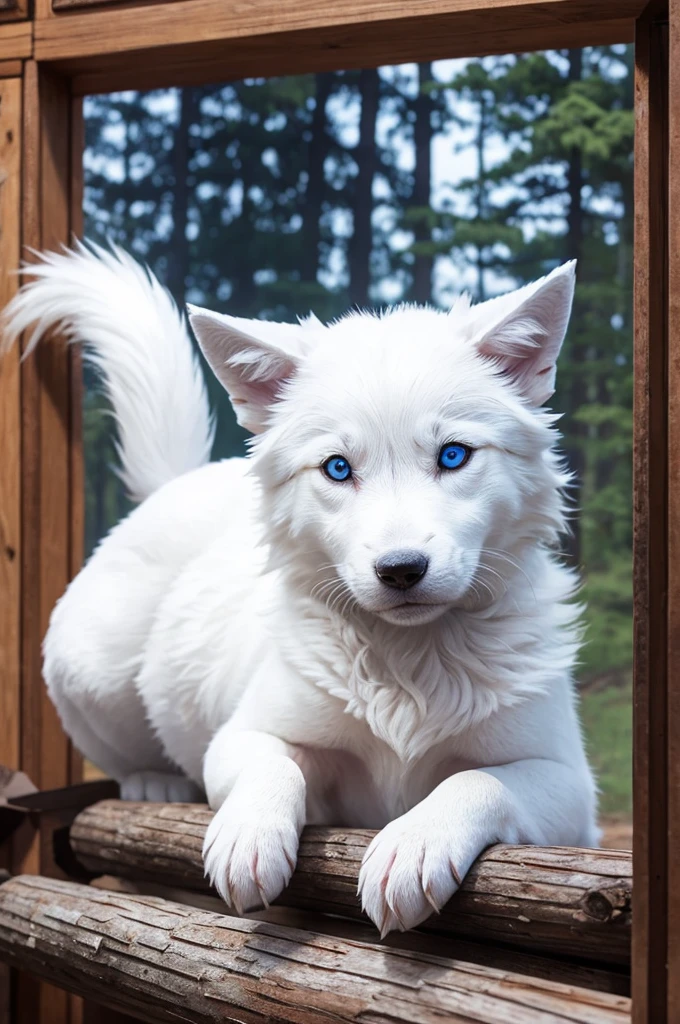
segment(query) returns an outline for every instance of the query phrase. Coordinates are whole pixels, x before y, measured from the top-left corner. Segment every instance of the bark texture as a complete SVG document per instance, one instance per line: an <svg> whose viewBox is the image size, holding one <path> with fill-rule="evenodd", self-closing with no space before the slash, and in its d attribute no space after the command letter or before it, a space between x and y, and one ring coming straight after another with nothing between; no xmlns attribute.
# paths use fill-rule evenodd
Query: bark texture
<svg viewBox="0 0 680 1024"><path fill-rule="evenodd" d="M473 866L461 888L441 914L430 919L423 928L456 937L497 942L520 949L575 958L601 966L626 966L630 960L632 867L630 854L624 851L498 846L488 849ZM203 874L201 848L213 812L201 805L135 804L112 800L95 804L79 814L71 828L71 845L79 861L90 871L205 892L211 890ZM356 893L360 861L374 833L367 830L312 828L304 829L297 869L279 905L363 919Z"/></svg>
<svg viewBox="0 0 680 1024"><path fill-rule="evenodd" d="M39 876L20 876L0 886L0 956L8 963L71 991L153 1024L226 1022L284 1024L319 1024L320 1020L344 1024L475 1024L630 1024L630 1001L624 997L594 992L457 961L248 920L239 920L164 900L108 891Z"/></svg>

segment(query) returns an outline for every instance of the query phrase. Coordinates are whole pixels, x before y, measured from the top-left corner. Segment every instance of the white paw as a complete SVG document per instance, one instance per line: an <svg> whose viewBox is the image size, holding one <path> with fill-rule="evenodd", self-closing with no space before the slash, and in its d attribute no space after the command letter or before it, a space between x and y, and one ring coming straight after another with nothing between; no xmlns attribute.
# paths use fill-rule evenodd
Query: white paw
<svg viewBox="0 0 680 1024"><path fill-rule="evenodd" d="M216 814L207 831L203 849L205 873L224 901L240 914L268 905L279 896L290 880L296 864L299 839L299 828L294 819L276 813L258 814L252 808L246 808L240 800L228 798Z"/></svg>
<svg viewBox="0 0 680 1024"><path fill-rule="evenodd" d="M378 927L382 937L394 929L406 930L414 927L442 908L458 888L469 863L469 857L463 858L460 844L456 842L451 827L440 827L423 817L410 812L386 826L374 839L364 857L359 877L359 891L364 911Z"/></svg>
<svg viewBox="0 0 680 1024"><path fill-rule="evenodd" d="M131 801L183 803L205 802L205 795L200 787L184 775L152 771L140 771L127 776L120 785L121 799Z"/></svg>

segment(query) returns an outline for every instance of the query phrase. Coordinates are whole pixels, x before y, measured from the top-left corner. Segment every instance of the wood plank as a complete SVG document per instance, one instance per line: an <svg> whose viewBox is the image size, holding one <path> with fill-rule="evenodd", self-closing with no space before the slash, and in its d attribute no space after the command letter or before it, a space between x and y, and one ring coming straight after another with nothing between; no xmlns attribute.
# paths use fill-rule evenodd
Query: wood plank
<svg viewBox="0 0 680 1024"><path fill-rule="evenodd" d="M36 353L41 386L40 401L40 539L41 553L40 576L40 643L46 631L53 608L71 577L71 507L70 496L71 446L70 438L72 410L71 391L71 359L69 351L60 338L55 338ZM40 163L41 223L40 248L54 249L70 238L70 126L71 104L68 83L56 76L45 76L40 91L42 138ZM40 786L54 788L70 783L70 747L62 731L56 710L48 696L41 678Z"/></svg>
<svg viewBox="0 0 680 1024"><path fill-rule="evenodd" d="M131 88L148 89L167 86L194 85L235 80L257 74L279 75L352 68L392 63L516 52L552 47L571 47L632 41L634 22L625 18L595 22L587 20L557 24L513 27L515 16L511 10L508 18L495 18L481 29L477 15L468 25L455 14L414 24L406 19L348 27L339 32L332 28L281 32L221 41L205 41L157 47L123 54L115 53L56 62L72 77L74 93L81 95Z"/></svg>
<svg viewBox="0 0 680 1024"><path fill-rule="evenodd" d="M496 847L484 852L467 875L462 888L440 914L432 917L424 927L445 935L500 942L508 946L608 965L628 965L630 954L631 857L624 851L590 851L565 848ZM110 800L85 808L76 818L70 830L70 843L79 861L94 874L113 875L206 892L211 890L205 878L201 853L206 830L214 814L206 806L185 804L143 804ZM356 893L361 860L375 833L369 830L306 828L303 834L296 871L279 904L364 920Z"/></svg>
<svg viewBox="0 0 680 1024"><path fill-rule="evenodd" d="M513 27L532 29L538 26L553 28L561 24L618 20L637 17L646 6L639 0L621 0L617 5L605 0L440 0L423 0L416 6L397 0L339 0L333 5L320 5L314 0L233 0L228 5L219 0L178 0L174 2L140 7L133 4L122 9L89 12L68 17L43 19L36 26L36 56L40 61L139 50L141 38L152 37L154 46L194 43L198 40L221 42L249 36L261 36L276 31L287 33L308 29L332 28L336 33L352 26L382 25L396 21L417 31L431 19L437 22L444 16L453 17L451 24L468 32L488 29L488 13L491 9L501 21L509 19Z"/></svg>
<svg viewBox="0 0 680 1024"><path fill-rule="evenodd" d="M41 644L52 609L68 582L72 570L71 476L73 467L71 355L57 337L44 342L23 364L23 490L24 528L22 598L23 648L22 767L40 788L54 788L72 782L71 750L41 679ZM25 138L24 243L35 248L51 248L70 239L71 99L66 81L28 61L25 78Z"/></svg>
<svg viewBox="0 0 680 1024"><path fill-rule="evenodd" d="M0 886L0 949L4 960L151 1023L183 1021L201 1023L235 1020L248 1024L265 1019L273 1024L312 1024L328 1018L340 1024L433 1024L444 1019L453 1024L550 1024L628 1024L631 1002L625 997L604 994L431 955L341 939L257 921L239 920L163 900L109 892L58 880L21 876Z"/></svg>
<svg viewBox="0 0 680 1024"><path fill-rule="evenodd" d="M23 71L23 62L20 60L9 60L5 61L0 61L0 79L13 78L21 78Z"/></svg>
<svg viewBox="0 0 680 1024"><path fill-rule="evenodd" d="M0 60L12 60L28 58L32 55L33 41L33 27L30 21L19 21L6 24L0 24Z"/></svg>
<svg viewBox="0 0 680 1024"><path fill-rule="evenodd" d="M678 684L680 677L680 92L680 0L670 0L669 6L668 179L668 242L669 264L668 309L669 364L668 373L668 556L668 614L667 629L668 651L668 783L669 805L668 828L668 992L667 1021L680 1021L680 854L680 688Z"/></svg>
<svg viewBox="0 0 680 1024"><path fill-rule="evenodd" d="M29 18L29 0L0 0L0 22L4 22Z"/></svg>
<svg viewBox="0 0 680 1024"><path fill-rule="evenodd" d="M40 587L39 571L40 557L40 479L39 436L40 388L36 359L30 358L23 363L21 369L22 411L22 639L22 709L21 766L29 774L40 771L39 742L33 743L27 723L34 723L32 728L37 736L40 720L40 677L41 667L39 645L40 630L39 613ZM40 114L37 65L31 61L26 66L24 78L24 129L22 217L22 239L25 244L35 244L40 238L39 164L40 158ZM39 870L37 843L34 843L23 870ZM39 777L33 781L40 787Z"/></svg>
<svg viewBox="0 0 680 1024"><path fill-rule="evenodd" d="M52 0L50 9L54 12L70 11L78 9L88 10L94 8L115 6L117 9L126 5L126 0ZM177 0L134 0L135 6L141 6L147 4L155 4L173 2L177 2ZM5 2L15 3L17 0L5 0ZM129 2L126 6L133 6Z"/></svg>
<svg viewBox="0 0 680 1024"><path fill-rule="evenodd" d="M69 577L74 577L82 567L84 559L85 519L85 474L83 444L83 375L81 349L74 346L68 350L70 386L69 474L70 533L69 544ZM71 98L70 125L71 138L70 167L70 235L81 238L83 234L83 214L85 129L82 97ZM69 779L71 783L82 782L84 777L83 757L71 743L70 750Z"/></svg>
<svg viewBox="0 0 680 1024"><path fill-rule="evenodd" d="M618 5L605 0L488 0L423 0L411 6L400 0L341 0L330 7L311 0L242 0L225 5L221 0L178 0L168 4L98 10L37 19L35 27L35 49L37 60L54 62L69 75L91 74L90 88L103 88L107 79L142 87L169 82L187 84L190 74L205 82L264 72L268 74L372 65L420 59L622 41L632 38L633 21L643 6L642 0L622 0Z"/></svg>
<svg viewBox="0 0 680 1024"><path fill-rule="evenodd" d="M668 395L667 362L668 349L667 148L668 73L667 30L663 11L650 9L637 24L635 92L636 114L635 163L634 324L635 328L634 443L634 724L634 872L632 958L633 1019L638 1024L671 1024L666 1014L668 912L667 871L668 782L667 745L667 700L669 689L667 651L668 513Z"/></svg>
<svg viewBox="0 0 680 1024"><path fill-rule="evenodd" d="M20 759L20 592L21 570L21 414L19 353L16 348L0 360L0 541L0 711L0 764L18 770ZM0 255L0 308L4 307L17 289L18 280L10 271L18 266L20 256L22 108L22 85L20 77L0 80Z"/></svg>

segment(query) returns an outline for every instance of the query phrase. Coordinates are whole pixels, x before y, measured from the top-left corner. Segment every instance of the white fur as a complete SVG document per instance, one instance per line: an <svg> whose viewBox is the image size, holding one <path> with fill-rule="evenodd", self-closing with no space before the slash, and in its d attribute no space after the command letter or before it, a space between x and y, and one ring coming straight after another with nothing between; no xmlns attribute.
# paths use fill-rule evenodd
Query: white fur
<svg viewBox="0 0 680 1024"><path fill-rule="evenodd" d="M43 254L41 262L26 268L35 279L23 287L11 305L11 313L3 318L5 346L11 345L21 333L34 324L25 352L29 354L49 327L60 327L69 341L85 341L87 358L101 371L117 423L123 480L133 499L141 501L170 480L209 461L214 435L201 368L192 350L183 320L171 298L155 278L115 245L110 252L92 242L89 249L77 242L74 250Z"/></svg>
<svg viewBox="0 0 680 1024"><path fill-rule="evenodd" d="M242 422L258 433L250 458L206 465L165 484L110 533L58 603L45 641L45 679L67 729L86 755L127 784L128 792L158 796L160 773L180 769L205 790L216 815L205 842L205 867L225 900L241 911L274 899L290 878L304 822L380 828L362 866L360 888L364 908L382 932L414 926L446 902L479 852L493 842L595 845L595 787L584 754L572 688L579 610L571 601L576 582L552 552L564 525L563 489L568 480L555 451L554 417L539 408L554 386L554 363L567 327L575 270L570 263L529 288L475 307L463 296L449 314L404 306L381 316L354 314L326 327L312 318L296 325L263 324L192 309L192 324L216 373L229 389ZM147 493L170 474L169 450L192 435L181 464L197 465L207 457L210 419L189 349L162 291L121 254L79 252L50 257L5 314L12 337L38 312L35 338L58 322L93 347L125 433L122 464L137 493ZM429 572L411 591L390 590L373 571L376 558L395 548L417 548L429 557ZM470 445L475 454L459 471L437 471L438 450L453 439ZM332 483L319 467L335 453L348 458L355 472L350 482ZM165 331L177 367L183 359L188 379L174 380L183 400L170 400L167 354L158 340ZM121 283L138 284L133 305L120 309Z"/></svg>

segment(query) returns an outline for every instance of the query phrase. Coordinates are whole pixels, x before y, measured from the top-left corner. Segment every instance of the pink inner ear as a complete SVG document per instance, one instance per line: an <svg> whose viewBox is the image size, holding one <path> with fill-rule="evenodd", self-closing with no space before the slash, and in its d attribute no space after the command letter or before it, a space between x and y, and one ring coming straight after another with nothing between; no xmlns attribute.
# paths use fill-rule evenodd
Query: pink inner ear
<svg viewBox="0 0 680 1024"><path fill-rule="evenodd" d="M518 358L517 356L507 357L500 357L496 356L499 368L504 374L513 378L519 378L527 374L527 371L530 370L530 357L524 358Z"/></svg>
<svg viewBox="0 0 680 1024"><path fill-rule="evenodd" d="M512 380L524 389L531 388L531 381L548 376L555 370L554 363L543 366L540 370L536 368L537 356L541 353L537 348L526 349L526 356L522 358L515 355L503 357L496 356L499 370L508 378Z"/></svg>
<svg viewBox="0 0 680 1024"><path fill-rule="evenodd" d="M240 404L250 404L262 407L274 404L282 387L283 381L277 378L270 380L263 380L251 382L241 380L234 389L232 396L232 402Z"/></svg>

